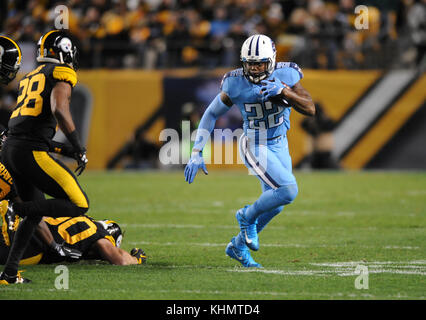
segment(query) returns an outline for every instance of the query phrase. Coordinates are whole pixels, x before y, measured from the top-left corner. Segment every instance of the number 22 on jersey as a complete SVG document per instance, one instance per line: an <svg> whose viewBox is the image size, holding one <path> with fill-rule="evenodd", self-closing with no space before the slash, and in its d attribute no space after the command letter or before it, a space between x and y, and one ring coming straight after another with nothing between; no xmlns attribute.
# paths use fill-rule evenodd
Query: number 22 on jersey
<svg viewBox="0 0 426 320"><path fill-rule="evenodd" d="M245 105L245 111L251 114L247 118L250 129L267 129L271 128L276 127L282 124L284 120L284 116L280 115L284 108L278 105L276 110L274 110L274 105L270 101L264 103L264 110L262 104L258 103L251 104L247 103ZM267 118L264 120L266 112L272 112L267 114Z"/></svg>
<svg viewBox="0 0 426 320"><path fill-rule="evenodd" d="M38 73L44 65L38 68L31 73L27 75L27 77L20 81L19 86L19 90L20 94L17 99L17 107L11 115L11 118L17 117L18 115L25 116L32 116L37 117L42 111L43 103L43 99L41 95L45 87L45 75L42 73Z"/></svg>

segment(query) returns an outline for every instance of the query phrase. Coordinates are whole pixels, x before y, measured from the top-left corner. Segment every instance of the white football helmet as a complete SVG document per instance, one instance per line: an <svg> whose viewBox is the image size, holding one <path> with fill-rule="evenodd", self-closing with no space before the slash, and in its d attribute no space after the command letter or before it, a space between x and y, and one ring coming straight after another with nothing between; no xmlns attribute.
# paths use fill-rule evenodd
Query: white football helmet
<svg viewBox="0 0 426 320"><path fill-rule="evenodd" d="M274 42L267 36L259 34L258 35L254 35L248 38L242 45L240 59L242 62L244 74L250 81L254 83L258 83L266 78L274 71L276 62L276 50ZM263 62L267 63L266 70L262 73L254 75L250 73L248 67L248 63L252 63L254 62Z"/></svg>

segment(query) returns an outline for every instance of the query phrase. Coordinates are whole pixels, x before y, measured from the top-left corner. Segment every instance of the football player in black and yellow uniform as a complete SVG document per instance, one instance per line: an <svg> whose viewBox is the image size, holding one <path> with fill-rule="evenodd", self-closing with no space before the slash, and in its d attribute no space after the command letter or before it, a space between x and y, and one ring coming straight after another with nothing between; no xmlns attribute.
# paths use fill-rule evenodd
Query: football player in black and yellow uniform
<svg viewBox="0 0 426 320"><path fill-rule="evenodd" d="M77 260L65 256L61 256L51 251L39 235L44 232L52 235L55 241L59 243L64 243L66 246L82 253L78 260L89 260L93 259L104 260L116 265L122 265L141 264L145 262L147 257L144 251L138 248L133 248L130 253L120 248L123 235L121 228L117 223L111 220L104 220L96 221L90 217L86 216L80 216L76 217L62 217L56 218L44 217L40 223L40 226L43 231L39 234L35 234L31 239L20 262L22 265L66 262L72 262ZM9 246L6 244L5 237L14 238L14 232L11 228L7 228L7 233L2 232L0 244L0 264L4 263L9 251ZM8 226L8 222L4 218L3 212L8 209L0 205L0 213L2 213L3 223Z"/></svg>
<svg viewBox="0 0 426 320"><path fill-rule="evenodd" d="M43 216L56 217L62 216L73 217L85 214L89 208L89 200L79 184L74 173L61 162L48 154L50 142L55 133L58 126L65 135L73 147L73 153L78 165L76 172L78 176L85 168L87 161L85 148L81 144L69 108L72 90L77 82L77 76L75 71L77 50L68 34L59 30L52 30L41 37L38 43L37 61L39 65L36 69L25 75L19 84L19 93L16 106L10 118L8 125L8 136L2 148L2 162L12 176L17 193L24 202L14 202L8 208L11 212L15 212L24 218L17 230L3 271L0 275L0 284L23 283L30 281L18 276L18 266L27 245ZM46 200L45 193L52 197Z"/></svg>
<svg viewBox="0 0 426 320"><path fill-rule="evenodd" d="M2 214L2 220L9 223L2 223L2 236L4 245L10 246L10 240L8 236L8 227L11 231L16 230L18 221L14 214L7 214L7 201L1 201L7 198L15 202L21 201L17 195L13 185L13 180L10 174L4 165L0 161L0 210ZM20 68L22 57L21 50L18 44L10 38L5 36L0 36L0 84L7 85L15 78ZM57 254L60 256L76 258L80 257L81 253L76 250L65 247L55 242L51 234L45 232L41 233L41 229L39 226L37 230L52 254ZM69 157L73 157L72 148L66 145L52 141L50 147L52 152L60 153ZM0 149L6 137L6 131L3 127L0 136ZM19 282L23 281L20 276L14 282Z"/></svg>
<svg viewBox="0 0 426 320"><path fill-rule="evenodd" d="M22 57L21 50L17 43L10 38L5 36L0 36L0 84L7 84L15 79L16 75L20 68Z"/></svg>

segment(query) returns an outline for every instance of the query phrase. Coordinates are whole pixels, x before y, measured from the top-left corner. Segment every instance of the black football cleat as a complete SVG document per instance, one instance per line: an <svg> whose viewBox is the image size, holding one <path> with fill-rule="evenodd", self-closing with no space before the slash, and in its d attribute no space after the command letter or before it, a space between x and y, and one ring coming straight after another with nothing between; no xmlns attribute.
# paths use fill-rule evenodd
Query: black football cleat
<svg viewBox="0 0 426 320"><path fill-rule="evenodd" d="M21 276L21 271L18 271L17 275L15 276L9 276L4 273L5 272L0 273L0 285L21 284L25 283L29 283L32 281L30 280Z"/></svg>

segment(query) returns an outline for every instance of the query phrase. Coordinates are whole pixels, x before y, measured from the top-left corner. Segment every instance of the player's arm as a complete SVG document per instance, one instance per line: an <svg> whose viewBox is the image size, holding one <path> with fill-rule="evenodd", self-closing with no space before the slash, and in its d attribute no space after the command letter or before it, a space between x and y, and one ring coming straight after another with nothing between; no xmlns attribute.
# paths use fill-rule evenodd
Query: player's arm
<svg viewBox="0 0 426 320"><path fill-rule="evenodd" d="M66 136L67 136L75 132L75 127L70 110L70 104L72 88L70 84L63 81L58 81L54 87L51 93L51 108L52 112L56 119L59 127Z"/></svg>
<svg viewBox="0 0 426 320"><path fill-rule="evenodd" d="M315 116L315 105L309 92L298 82L291 88L286 85L281 92L281 97L289 102L295 110L302 114L309 116Z"/></svg>
<svg viewBox="0 0 426 320"><path fill-rule="evenodd" d="M82 254L79 250L69 248L61 244L56 243L52 234L45 221L42 219L36 228L36 233L41 240L48 246L49 250L62 257L67 257L73 259L77 259L81 258Z"/></svg>
<svg viewBox="0 0 426 320"><path fill-rule="evenodd" d="M202 155L202 151L210 136L214 128L217 119L228 111L233 104L228 95L223 91L215 97L204 113L200 121L199 128L198 126L195 142L192 151L190 159L184 170L185 180L189 183L193 182L198 171L201 168L205 174L208 174Z"/></svg>
<svg viewBox="0 0 426 320"><path fill-rule="evenodd" d="M97 240L93 246L96 252L98 252L102 259L107 261L115 265L133 265L142 263L142 261L135 256L132 255L124 250L120 248L115 247L108 239L103 238L98 240Z"/></svg>
<svg viewBox="0 0 426 320"><path fill-rule="evenodd" d="M192 152L198 152L202 151L209 137L215 126L217 119L228 111L233 104L231 100L226 93L222 91L222 92L215 97L206 110L201 118L199 126L197 132L195 143Z"/></svg>
<svg viewBox="0 0 426 320"><path fill-rule="evenodd" d="M262 94L264 99L268 100L272 98L278 98L283 99L286 101L299 112L305 115L311 116L315 115L315 105L308 91L302 87L302 85L298 82L291 88L285 83L276 78L272 79L274 80L262 81L262 85L259 92Z"/></svg>
<svg viewBox="0 0 426 320"><path fill-rule="evenodd" d="M78 176L83 171L87 162L86 151L81 145L70 110L70 103L72 88L68 82L62 81L56 82L56 84L51 93L51 110L57 121L59 127L74 148L75 157L78 163L78 167L76 171Z"/></svg>

